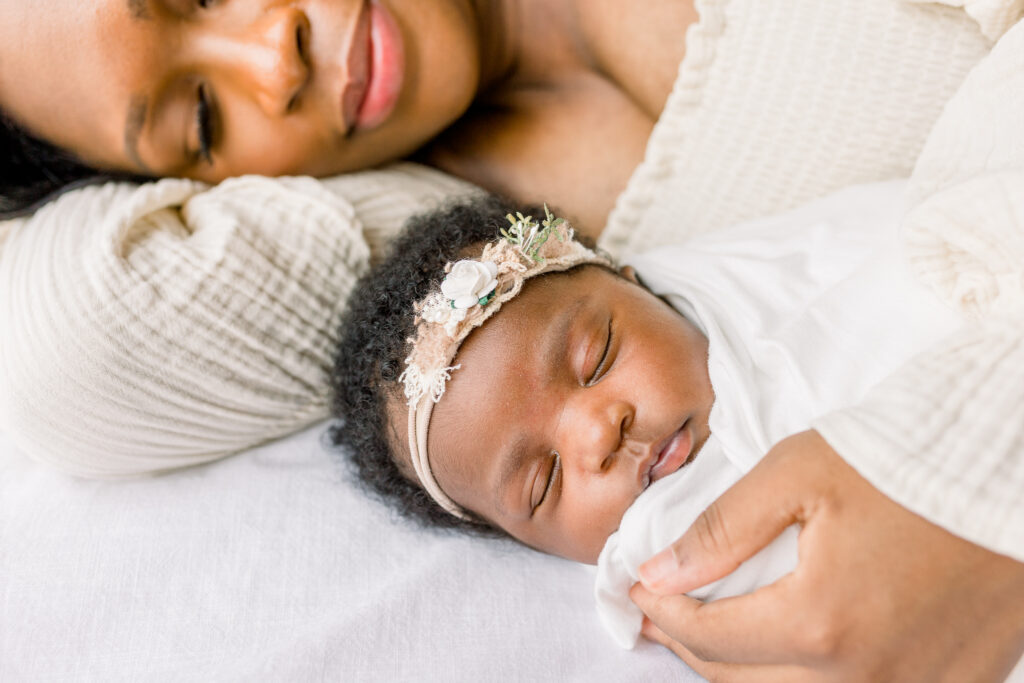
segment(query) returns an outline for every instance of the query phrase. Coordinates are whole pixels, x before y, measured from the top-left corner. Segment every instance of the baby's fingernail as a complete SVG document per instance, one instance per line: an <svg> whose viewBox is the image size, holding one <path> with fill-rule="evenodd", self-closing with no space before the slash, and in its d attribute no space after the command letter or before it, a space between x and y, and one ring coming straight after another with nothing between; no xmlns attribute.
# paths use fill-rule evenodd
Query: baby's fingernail
<svg viewBox="0 0 1024 683"><path fill-rule="evenodd" d="M671 548L667 548L651 558L638 568L638 573L643 584L646 586L663 580L678 570L679 564L674 555Z"/></svg>

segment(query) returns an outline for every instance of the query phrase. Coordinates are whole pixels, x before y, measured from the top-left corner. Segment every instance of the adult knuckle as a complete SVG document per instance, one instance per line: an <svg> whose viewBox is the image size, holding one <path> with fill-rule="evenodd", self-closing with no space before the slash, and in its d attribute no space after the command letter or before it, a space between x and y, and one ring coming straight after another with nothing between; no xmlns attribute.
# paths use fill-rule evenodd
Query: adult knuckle
<svg viewBox="0 0 1024 683"><path fill-rule="evenodd" d="M701 549L707 553L715 555L727 550L731 547L731 543L725 520L717 501L703 511L694 524L694 530L697 541Z"/></svg>
<svg viewBox="0 0 1024 683"><path fill-rule="evenodd" d="M714 662L713 651L708 647L702 644L696 643L692 643L688 645L689 651L694 658L700 662L705 663L710 663Z"/></svg>

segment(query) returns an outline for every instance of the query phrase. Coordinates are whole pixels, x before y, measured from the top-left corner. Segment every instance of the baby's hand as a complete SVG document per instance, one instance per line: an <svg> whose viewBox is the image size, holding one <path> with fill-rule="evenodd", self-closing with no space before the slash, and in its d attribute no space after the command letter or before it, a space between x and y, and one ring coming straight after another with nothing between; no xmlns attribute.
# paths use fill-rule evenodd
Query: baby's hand
<svg viewBox="0 0 1024 683"><path fill-rule="evenodd" d="M1024 565L960 539L887 499L840 458L816 432L810 431L782 440L753 470L711 505L681 538L639 568L642 581L632 588L631 597L645 613L644 635L672 649L697 672L713 681L983 681L1004 679L1024 651ZM704 603L681 595L731 572L792 524L800 524L799 564L793 573L749 595Z"/></svg>

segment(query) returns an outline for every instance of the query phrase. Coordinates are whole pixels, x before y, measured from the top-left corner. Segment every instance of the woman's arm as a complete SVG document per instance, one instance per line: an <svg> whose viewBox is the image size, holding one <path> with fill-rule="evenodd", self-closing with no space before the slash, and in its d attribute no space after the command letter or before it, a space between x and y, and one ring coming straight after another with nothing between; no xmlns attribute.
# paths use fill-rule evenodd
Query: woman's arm
<svg viewBox="0 0 1024 683"><path fill-rule="evenodd" d="M874 389L862 403L815 420L812 425L836 452L875 488L904 507L959 536L994 551L1024 561L1024 323L1004 318L982 321L931 352L923 354Z"/></svg>

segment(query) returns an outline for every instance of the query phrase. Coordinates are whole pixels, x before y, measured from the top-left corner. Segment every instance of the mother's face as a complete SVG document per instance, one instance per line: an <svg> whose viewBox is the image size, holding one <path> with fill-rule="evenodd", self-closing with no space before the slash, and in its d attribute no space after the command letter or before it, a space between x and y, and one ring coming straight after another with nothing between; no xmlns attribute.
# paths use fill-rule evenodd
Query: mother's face
<svg viewBox="0 0 1024 683"><path fill-rule="evenodd" d="M146 174L187 176L212 181L243 173L325 175L362 168L410 153L456 119L472 102L479 76L478 41L469 0L0 0L0 107L36 135L74 152L91 165Z"/></svg>

